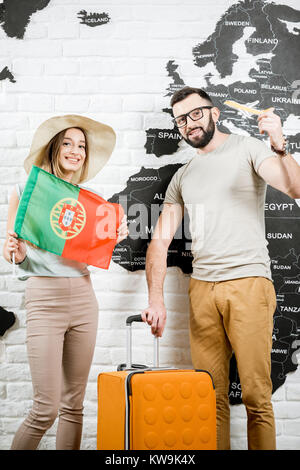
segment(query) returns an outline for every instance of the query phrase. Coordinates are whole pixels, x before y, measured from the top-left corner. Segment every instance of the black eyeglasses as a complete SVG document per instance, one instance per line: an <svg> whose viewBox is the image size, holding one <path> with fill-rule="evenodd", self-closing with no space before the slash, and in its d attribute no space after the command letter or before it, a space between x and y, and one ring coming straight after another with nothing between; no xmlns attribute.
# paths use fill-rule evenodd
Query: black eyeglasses
<svg viewBox="0 0 300 470"><path fill-rule="evenodd" d="M198 107L185 114L183 114L172 119L173 123L179 128L184 127L187 123L187 117L189 116L191 120L195 121L200 120L203 116L203 109L211 109L214 107L212 106L201 106L203 107Z"/></svg>

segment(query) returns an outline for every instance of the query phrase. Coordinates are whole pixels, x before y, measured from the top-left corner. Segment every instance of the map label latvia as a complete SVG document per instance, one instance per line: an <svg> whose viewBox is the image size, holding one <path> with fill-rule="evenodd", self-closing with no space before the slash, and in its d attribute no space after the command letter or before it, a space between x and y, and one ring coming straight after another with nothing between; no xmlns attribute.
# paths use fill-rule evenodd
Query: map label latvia
<svg viewBox="0 0 300 470"><path fill-rule="evenodd" d="M117 229L124 214L122 207L118 204L108 202L96 194L67 182L33 165L20 201L15 222L15 231L20 238L28 241L40 248L66 258L82 262L105 269L108 269L117 238Z"/></svg>

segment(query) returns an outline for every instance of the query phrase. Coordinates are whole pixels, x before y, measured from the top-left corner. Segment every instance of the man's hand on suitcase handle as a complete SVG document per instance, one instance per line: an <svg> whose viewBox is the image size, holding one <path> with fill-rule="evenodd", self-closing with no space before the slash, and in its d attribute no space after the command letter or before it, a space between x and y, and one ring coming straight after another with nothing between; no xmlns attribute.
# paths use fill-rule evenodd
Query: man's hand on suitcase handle
<svg viewBox="0 0 300 470"><path fill-rule="evenodd" d="M147 308L142 312L141 317L142 315L142 320L150 325L152 334L156 336L161 337L166 323L166 318L167 318L165 306L163 302L151 302Z"/></svg>

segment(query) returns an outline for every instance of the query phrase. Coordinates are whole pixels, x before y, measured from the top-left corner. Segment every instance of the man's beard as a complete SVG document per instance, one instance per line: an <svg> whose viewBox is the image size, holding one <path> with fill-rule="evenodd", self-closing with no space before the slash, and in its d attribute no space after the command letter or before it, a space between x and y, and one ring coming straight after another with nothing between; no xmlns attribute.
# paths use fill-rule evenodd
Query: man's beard
<svg viewBox="0 0 300 470"><path fill-rule="evenodd" d="M204 148L212 139L214 135L215 131L215 124L212 118L211 113L210 115L210 120L209 122L206 130L199 126L198 128L203 130L202 131L202 135L192 140L188 137L183 137L186 142L190 145L195 148Z"/></svg>

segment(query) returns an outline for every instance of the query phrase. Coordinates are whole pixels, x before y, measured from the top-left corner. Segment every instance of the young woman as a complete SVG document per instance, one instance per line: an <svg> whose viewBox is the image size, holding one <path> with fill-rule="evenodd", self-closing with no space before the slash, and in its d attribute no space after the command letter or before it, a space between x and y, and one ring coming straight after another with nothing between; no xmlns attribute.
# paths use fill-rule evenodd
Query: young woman
<svg viewBox="0 0 300 470"><path fill-rule="evenodd" d="M2 254L8 262L12 262L13 253L19 268L19 279L26 280L25 303L27 318L27 349L33 385L33 407L19 428L13 440L11 450L32 450L36 449L43 435L59 415L56 439L56 450L75 450L80 448L82 428L83 402L86 386L95 346L98 320L98 306L86 264L66 259L38 248L18 238L13 229L18 203L25 185L17 185L10 198L7 228L7 237ZM65 180L74 184L82 183L95 176L109 158L115 145L115 133L110 127L81 116L72 115L51 118L42 124L35 133L29 156L25 159L24 167L29 173L32 163ZM125 216L118 230L117 244L129 234Z"/></svg>

